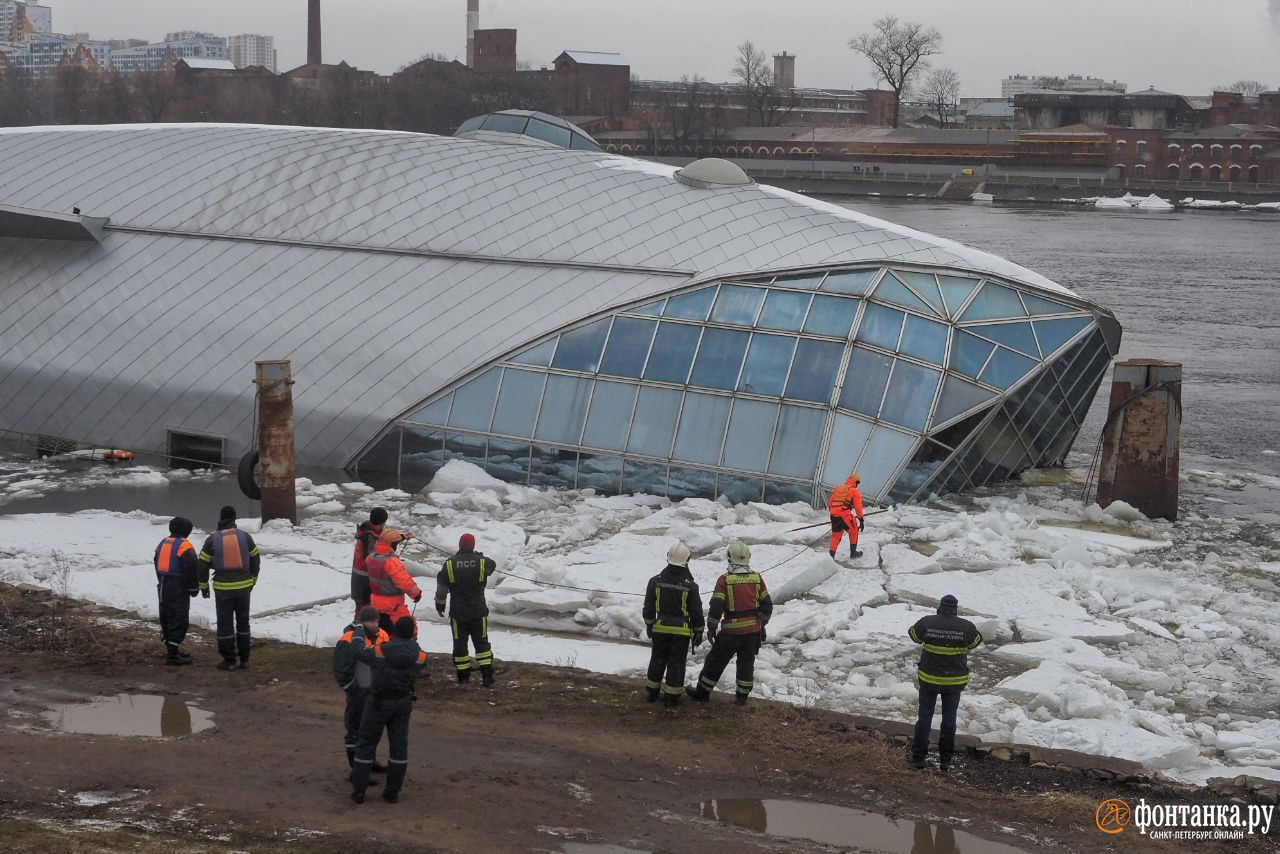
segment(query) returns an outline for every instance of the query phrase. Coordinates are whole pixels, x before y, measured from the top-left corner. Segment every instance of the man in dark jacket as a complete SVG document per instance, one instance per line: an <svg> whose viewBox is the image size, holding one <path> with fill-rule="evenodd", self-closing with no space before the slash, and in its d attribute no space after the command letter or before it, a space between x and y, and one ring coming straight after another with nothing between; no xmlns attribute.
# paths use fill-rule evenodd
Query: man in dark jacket
<svg viewBox="0 0 1280 854"><path fill-rule="evenodd" d="M750 570L750 549L743 541L733 541L728 548L729 569L719 577L712 595L708 616L708 639L713 643L696 686L688 688L689 695L699 702L707 702L729 662L736 658L736 683L735 700L738 705L745 705L753 688L755 659L765 638L766 626L772 614L772 601L762 576Z"/></svg>
<svg viewBox="0 0 1280 854"><path fill-rule="evenodd" d="M217 620L217 647L222 660L218 666L222 671L235 668L238 653L240 670L248 669L251 645L250 619L250 595L260 573L260 551L249 534L237 528L235 508L225 505L221 510L217 530L206 539L198 564L199 587L206 599L209 595L209 586L213 587Z"/></svg>
<svg viewBox="0 0 1280 854"><path fill-rule="evenodd" d="M943 595L936 614L921 618L908 631L909 638L923 647L918 666L919 694L919 711L912 744L911 765L917 769L925 768L933 716L937 699L942 699L942 718L939 743L939 767L944 772L948 771L954 754L957 711L961 694L969 678L966 655L982 643L983 637L973 623L957 616L958 601L953 595Z"/></svg>
<svg viewBox="0 0 1280 854"><path fill-rule="evenodd" d="M653 642L645 686L648 702L656 702L661 688L664 706L675 707L685 690L686 663L691 641L695 648L701 643L705 624L699 590L688 568L691 550L678 541L667 552L667 567L648 581L642 612L647 635Z"/></svg>
<svg viewBox="0 0 1280 854"><path fill-rule="evenodd" d="M496 569L496 562L475 550L475 536L465 532L460 538L458 552L446 561L437 576L435 603L437 614L444 616L447 599L453 640L453 654L458 683L466 683L469 679L472 665L468 647L469 640L474 644L476 665L480 670L484 687L493 687L493 655L488 634L488 611L485 595L487 581Z"/></svg>
<svg viewBox="0 0 1280 854"><path fill-rule="evenodd" d="M170 536L161 541L155 550L153 560L156 573L159 605L159 620L167 653L166 662L171 665L186 665L191 663L192 656L180 648L189 628L190 599L198 594L198 569L195 549L188 540L193 528L192 521L176 516L169 523Z"/></svg>
<svg viewBox="0 0 1280 854"><path fill-rule="evenodd" d="M351 779L353 787L352 800L358 804L364 802L377 745L385 727L389 743L388 772L382 798L396 804L407 773L409 724L415 696L414 689L416 680L426 667L427 657L413 638L416 627L412 617L402 617L395 623L395 637L388 642L357 650L358 658L372 668L371 692L363 712ZM363 636L362 625L356 632L356 636Z"/></svg>
<svg viewBox="0 0 1280 854"><path fill-rule="evenodd" d="M360 725L366 702L371 692L372 674L370 666L359 659L359 652L363 649L373 647L390 639L386 632L379 628L379 611L370 605L365 605L358 615L357 621L348 626L335 645L333 656L334 675L339 686L346 694L346 706L344 715L345 733L344 743L350 768L354 766L354 759ZM375 761L373 771L386 772L385 766L379 768Z"/></svg>
<svg viewBox="0 0 1280 854"><path fill-rule="evenodd" d="M370 511L369 519L357 525L351 575L351 597L354 602L357 614L365 606L370 604L370 585L366 563L367 558L374 554L376 543L383 530L388 518L385 508L377 507Z"/></svg>

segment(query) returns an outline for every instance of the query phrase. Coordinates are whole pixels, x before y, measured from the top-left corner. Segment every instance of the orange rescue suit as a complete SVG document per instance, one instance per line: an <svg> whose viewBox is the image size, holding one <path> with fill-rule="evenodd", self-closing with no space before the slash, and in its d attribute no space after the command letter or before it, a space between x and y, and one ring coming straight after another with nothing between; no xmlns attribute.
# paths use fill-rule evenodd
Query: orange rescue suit
<svg viewBox="0 0 1280 854"><path fill-rule="evenodd" d="M860 478L850 477L845 483L837 487L832 493L828 504L832 529L828 551L836 552L847 530L850 537L851 549L855 549L859 541L859 527L857 522L863 519L864 512L862 495L858 488Z"/></svg>
<svg viewBox="0 0 1280 854"><path fill-rule="evenodd" d="M416 601L421 595L421 591L407 571L405 565L395 554L392 546L378 541L375 547L375 553L366 559L371 591L370 604L390 619L392 626L400 617L411 616L405 604L406 595Z"/></svg>

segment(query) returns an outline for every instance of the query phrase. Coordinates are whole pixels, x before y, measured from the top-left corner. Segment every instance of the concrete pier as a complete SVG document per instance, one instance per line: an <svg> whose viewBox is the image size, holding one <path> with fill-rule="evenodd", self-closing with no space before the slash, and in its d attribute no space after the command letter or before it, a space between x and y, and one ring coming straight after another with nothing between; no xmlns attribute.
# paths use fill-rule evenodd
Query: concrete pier
<svg viewBox="0 0 1280 854"><path fill-rule="evenodd" d="M1178 510L1182 364L1157 360L1134 359L1116 363L1114 368L1112 389L1108 409L1109 416L1104 431L1097 500L1103 508L1116 500L1123 500L1150 517L1176 520Z"/></svg>
<svg viewBox="0 0 1280 854"><path fill-rule="evenodd" d="M256 361L256 383L258 387L258 442L262 512L263 522L273 519L289 519L293 524L297 524L296 491L294 457L294 431L291 368L290 361Z"/></svg>

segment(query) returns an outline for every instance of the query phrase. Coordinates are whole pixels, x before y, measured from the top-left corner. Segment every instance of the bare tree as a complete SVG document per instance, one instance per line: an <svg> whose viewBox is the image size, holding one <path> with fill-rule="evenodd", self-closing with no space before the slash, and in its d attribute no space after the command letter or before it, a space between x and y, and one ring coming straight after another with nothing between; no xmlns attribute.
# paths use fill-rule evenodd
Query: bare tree
<svg viewBox="0 0 1280 854"><path fill-rule="evenodd" d="M896 16L887 15L875 20L872 32L860 34L849 40L849 47L872 62L878 78L894 92L896 102L894 108L892 126L898 127L900 105L904 95L917 75L927 67L927 58L941 52L942 36L936 29L912 22L900 22Z"/></svg>
<svg viewBox="0 0 1280 854"><path fill-rule="evenodd" d="M921 84L919 94L925 103L936 112L940 127L947 127L949 119L955 118L959 110L960 79L957 72L948 68L937 68L930 71Z"/></svg>
<svg viewBox="0 0 1280 854"><path fill-rule="evenodd" d="M748 40L738 46L732 73L740 85L745 109L750 117L753 113L757 117L759 125L764 126L770 125L777 110L770 107L776 100L772 70L769 66L765 53Z"/></svg>
<svg viewBox="0 0 1280 854"><path fill-rule="evenodd" d="M172 72L159 70L155 71L138 71L131 77L140 107L147 121L160 122L165 118L178 94L176 81Z"/></svg>
<svg viewBox="0 0 1280 854"><path fill-rule="evenodd" d="M1266 84L1257 80L1243 79L1234 82L1228 85L1218 85L1213 87L1214 91L1232 92L1240 94L1247 97L1255 96L1264 92L1270 91L1270 87Z"/></svg>

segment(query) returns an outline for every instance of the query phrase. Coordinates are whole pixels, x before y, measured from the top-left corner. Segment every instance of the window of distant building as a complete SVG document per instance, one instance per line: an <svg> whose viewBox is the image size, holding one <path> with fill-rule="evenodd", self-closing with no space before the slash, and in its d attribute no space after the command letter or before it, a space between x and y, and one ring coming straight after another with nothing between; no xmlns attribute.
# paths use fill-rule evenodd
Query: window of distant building
<svg viewBox="0 0 1280 854"><path fill-rule="evenodd" d="M1135 178L1141 179L1145 178L1146 166L1142 164L1135 165Z"/></svg>
<svg viewBox="0 0 1280 854"><path fill-rule="evenodd" d="M1203 157L1204 147L1202 144L1196 144L1191 147L1191 153L1193 158L1199 159Z"/></svg>
<svg viewBox="0 0 1280 854"><path fill-rule="evenodd" d="M1255 160L1260 158L1262 153L1263 147L1259 144L1254 144L1250 146L1250 159Z"/></svg>
<svg viewBox="0 0 1280 854"><path fill-rule="evenodd" d="M1145 140L1138 140L1135 147L1136 149L1136 154L1140 156L1146 153L1147 142Z"/></svg>
<svg viewBox="0 0 1280 854"><path fill-rule="evenodd" d="M1248 178L1249 182L1254 183L1258 183L1259 179L1259 168L1256 164L1249 167Z"/></svg>
<svg viewBox="0 0 1280 854"><path fill-rule="evenodd" d="M1203 179L1203 165L1199 163L1193 163L1189 168L1189 179L1198 181Z"/></svg>
<svg viewBox="0 0 1280 854"><path fill-rule="evenodd" d="M1211 159L1221 159L1223 147L1221 144L1214 144L1210 146L1210 155Z"/></svg>
<svg viewBox="0 0 1280 854"><path fill-rule="evenodd" d="M1121 139L1116 141L1116 151L1117 155L1123 156L1125 154L1126 146L1126 140Z"/></svg>
<svg viewBox="0 0 1280 854"><path fill-rule="evenodd" d="M1222 167L1218 164L1211 164L1209 172L1209 180L1214 181L1220 181L1222 177Z"/></svg>
<svg viewBox="0 0 1280 854"><path fill-rule="evenodd" d="M1240 144L1232 144L1230 148L1230 157L1231 161L1235 162L1242 158L1243 146Z"/></svg>
<svg viewBox="0 0 1280 854"><path fill-rule="evenodd" d="M1229 180L1233 182L1239 181L1241 176L1242 168L1240 165L1231 165L1229 172Z"/></svg>
<svg viewBox="0 0 1280 854"><path fill-rule="evenodd" d="M1169 160L1180 160L1182 152L1179 144L1174 143L1169 145L1167 151Z"/></svg>

